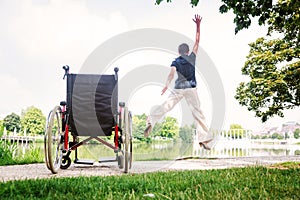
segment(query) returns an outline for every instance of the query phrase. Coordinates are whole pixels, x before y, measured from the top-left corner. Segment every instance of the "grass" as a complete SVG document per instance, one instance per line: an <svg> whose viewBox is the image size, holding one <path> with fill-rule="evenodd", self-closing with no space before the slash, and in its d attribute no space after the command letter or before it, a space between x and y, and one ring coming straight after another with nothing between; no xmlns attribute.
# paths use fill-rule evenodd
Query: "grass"
<svg viewBox="0 0 300 200"><path fill-rule="evenodd" d="M44 162L44 155L42 152L41 148L37 148L32 145L26 151L24 155L23 153L18 151L18 148L16 144L7 143L2 141L0 141L0 166L11 165L29 164L32 163L40 163Z"/></svg>
<svg viewBox="0 0 300 200"><path fill-rule="evenodd" d="M15 157L14 160L15 164L17 165L24 164L39 163L43 163L44 161L44 153L41 151L44 151L40 148L35 148L34 146L30 146L30 147L23 156L22 154L21 154Z"/></svg>
<svg viewBox="0 0 300 200"><path fill-rule="evenodd" d="M300 181L299 176L300 172L300 168L292 168L285 170L275 168L259 167L249 167L247 168L235 168L219 170L176 171L151 173L145 174L133 174L117 176L97 177L59 178L16 181L12 181L4 183L0 183L0 193L1 199L127 199L226 199L300 199Z"/></svg>

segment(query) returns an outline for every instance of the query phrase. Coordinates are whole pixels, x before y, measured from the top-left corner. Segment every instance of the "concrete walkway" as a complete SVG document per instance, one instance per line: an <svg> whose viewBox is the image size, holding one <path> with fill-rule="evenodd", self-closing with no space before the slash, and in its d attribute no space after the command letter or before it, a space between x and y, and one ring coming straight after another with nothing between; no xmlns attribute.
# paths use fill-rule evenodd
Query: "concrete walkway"
<svg viewBox="0 0 300 200"><path fill-rule="evenodd" d="M291 161L295 161L300 162L300 156L271 156L265 157L247 157L227 158L223 158L201 159L202 158L196 159L190 159L188 158L179 160L171 161L153 161L135 162L132 171L137 172L147 171L149 172L153 171L174 170L200 170L219 169L223 169L236 167L259 166L265 166L283 162Z"/></svg>
<svg viewBox="0 0 300 200"><path fill-rule="evenodd" d="M187 160L183 160L179 162L175 162L172 166L169 167L172 169L183 169L187 168L186 165L190 169L197 169L201 170L210 169L222 169L236 167L258 166L264 166L271 165L276 163L280 163L289 161L293 161L300 162L300 156L273 156L275 157L270 156L266 157L265 156L263 157L247 157L227 158L207 159Z"/></svg>
<svg viewBox="0 0 300 200"><path fill-rule="evenodd" d="M144 173L161 171L180 170L198 170L221 169L237 167L256 166L261 166L272 165L272 164L290 161L295 161L300 162L300 156L273 156L268 157L247 157L227 158L205 159L187 159L167 161L138 161L134 162L130 174L139 173ZM93 165L83 165L73 164L66 170L61 170L56 174L52 174L47 168L45 164L14 165L12 166L0 166L0 181L31 179L33 179L63 177L93 176L99 176L120 175L125 174L118 167L116 162L112 163L96 163Z"/></svg>

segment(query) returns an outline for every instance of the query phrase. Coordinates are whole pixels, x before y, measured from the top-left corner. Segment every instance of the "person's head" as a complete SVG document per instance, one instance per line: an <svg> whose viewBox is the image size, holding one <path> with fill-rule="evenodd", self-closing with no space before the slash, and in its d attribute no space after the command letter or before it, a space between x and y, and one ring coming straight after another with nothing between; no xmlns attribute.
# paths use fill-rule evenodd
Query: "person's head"
<svg viewBox="0 0 300 200"><path fill-rule="evenodd" d="M178 50L179 54L182 55L187 55L189 52L189 46L185 43L183 43L179 45Z"/></svg>

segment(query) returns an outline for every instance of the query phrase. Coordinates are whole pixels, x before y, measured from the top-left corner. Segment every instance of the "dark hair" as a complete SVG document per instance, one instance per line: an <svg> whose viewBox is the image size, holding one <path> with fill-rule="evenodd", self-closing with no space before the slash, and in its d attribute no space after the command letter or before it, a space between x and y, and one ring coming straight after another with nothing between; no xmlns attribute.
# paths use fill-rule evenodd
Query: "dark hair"
<svg viewBox="0 0 300 200"><path fill-rule="evenodd" d="M183 43L179 45L178 50L179 54L181 55L185 54L189 52L189 46L185 43Z"/></svg>

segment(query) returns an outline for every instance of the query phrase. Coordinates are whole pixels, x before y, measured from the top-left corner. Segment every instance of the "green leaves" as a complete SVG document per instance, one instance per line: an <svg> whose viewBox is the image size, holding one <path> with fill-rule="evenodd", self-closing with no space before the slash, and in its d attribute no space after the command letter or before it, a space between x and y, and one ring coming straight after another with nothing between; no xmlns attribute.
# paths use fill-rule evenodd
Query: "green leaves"
<svg viewBox="0 0 300 200"><path fill-rule="evenodd" d="M146 127L146 118L147 118L146 114L141 114L143 115L134 115L132 119L132 129L133 129L132 131L133 137L139 140L144 140L144 131Z"/></svg>
<svg viewBox="0 0 300 200"><path fill-rule="evenodd" d="M258 19L258 25L268 25L268 35L270 35L275 31L281 33L283 33L284 37L283 39L287 41L293 41L299 44L300 36L300 1L296 0L279 0L275 2L271 0L221 0L224 4L219 7L220 13L226 13L232 10L235 15L234 22L236 24L235 33L237 33L242 30L249 27L251 24L252 20Z"/></svg>
<svg viewBox="0 0 300 200"><path fill-rule="evenodd" d="M169 116L167 116L164 121L161 125L160 134L161 137L173 138L177 138L179 134L179 129L177 119Z"/></svg>
<svg viewBox="0 0 300 200"><path fill-rule="evenodd" d="M195 125L185 125L182 127L180 127L179 132L179 136L182 140L183 141L187 143L192 143L193 141L194 132L196 128Z"/></svg>
<svg viewBox="0 0 300 200"><path fill-rule="evenodd" d="M190 3L192 7L197 6L199 2L199 0L191 0ZM157 0L154 2L158 5L165 0ZM172 2L172 0L166 0L167 4L168 3Z"/></svg>
<svg viewBox="0 0 300 200"><path fill-rule="evenodd" d="M219 9L220 13L226 13L231 10L232 10L235 15L234 22L236 24L235 33L237 33L241 30L250 26L252 18L257 17L258 17L258 21L260 25L264 25L268 18L269 18L272 7L272 0L242 0L244 1L238 0L222 0L223 4Z"/></svg>
<svg viewBox="0 0 300 200"><path fill-rule="evenodd" d="M163 1L165 0L156 0L156 4L158 5ZM166 0L168 3L172 1L170 0Z"/></svg>
<svg viewBox="0 0 300 200"><path fill-rule="evenodd" d="M299 44L300 36L300 2L297 0L280 0L273 7L271 15L270 13L270 18L268 21L269 29L269 33L276 31L284 34L284 39L296 42Z"/></svg>
<svg viewBox="0 0 300 200"><path fill-rule="evenodd" d="M27 129L26 130L26 132L35 135L40 134L44 134L45 125L46 119L41 110L32 106L32 107L27 108L26 110L22 112L22 117L21 121L23 130Z"/></svg>
<svg viewBox="0 0 300 200"><path fill-rule="evenodd" d="M13 132L14 130L19 131L21 128L20 116L14 113L10 113L12 114L6 116L3 121L3 124L7 131L9 131Z"/></svg>
<svg viewBox="0 0 300 200"><path fill-rule="evenodd" d="M165 117L164 121L160 123L161 122L156 123L152 130L151 134L149 135L152 137L158 136L159 137L173 138L177 138L179 134L179 129L177 119L169 116ZM134 115L133 118L133 137L139 140L144 140L144 131L146 127L146 118L147 118L146 114L141 114L143 115Z"/></svg>
<svg viewBox="0 0 300 200"><path fill-rule="evenodd" d="M242 74L250 77L250 81L246 83L245 82L241 83L237 89L235 98L239 101L240 104L247 107L249 111L254 111L257 117L261 117L263 122L273 115L283 116L282 110L286 109L290 109L300 105L300 75L299 46L292 42L281 39L268 40L264 38L259 38L253 43L249 44L250 48L250 52L247 57L247 61L242 69Z"/></svg>

